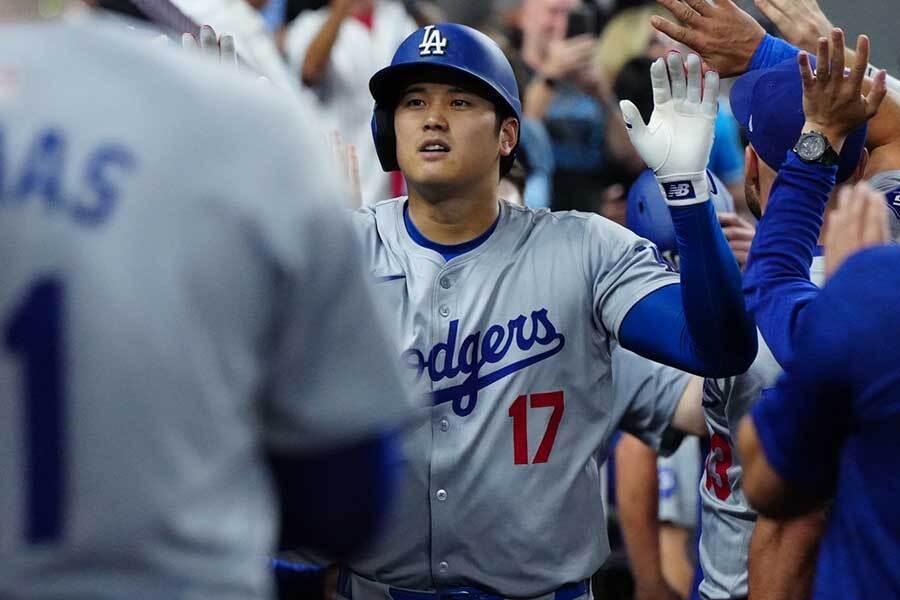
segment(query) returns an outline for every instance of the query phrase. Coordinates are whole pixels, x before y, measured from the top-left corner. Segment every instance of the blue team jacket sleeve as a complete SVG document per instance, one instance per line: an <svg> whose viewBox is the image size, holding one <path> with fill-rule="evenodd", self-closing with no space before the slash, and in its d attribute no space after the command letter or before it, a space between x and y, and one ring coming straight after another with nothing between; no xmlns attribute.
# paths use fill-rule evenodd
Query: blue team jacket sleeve
<svg viewBox="0 0 900 600"><path fill-rule="evenodd" d="M818 287L809 281L809 269L822 226L824 212L830 192L834 186L837 167L806 164L790 151L773 185L765 213L759 223L749 256L744 276L744 291L748 308L753 314L762 335L778 362L783 365L790 360L792 353L792 339L800 313L818 293Z"/></svg>
<svg viewBox="0 0 900 600"><path fill-rule="evenodd" d="M763 451L768 462L779 475L793 484L803 484L817 489L830 488L833 484L840 445L852 416L852 409L848 369L852 369L852 325L845 311L830 297L827 288L805 310L798 326L795 357L786 367L786 371L775 388L764 391L762 399L753 407L751 413Z"/></svg>
<svg viewBox="0 0 900 600"><path fill-rule="evenodd" d="M681 283L660 288L639 300L627 313L620 328L619 339L623 346L650 359L705 377L726 377L745 372L757 353L757 339L755 325L745 308L739 268L721 230L711 201L695 205L670 208L676 235L676 242L681 263Z"/></svg>
<svg viewBox="0 0 900 600"><path fill-rule="evenodd" d="M799 49L782 39L766 34L764 38L755 51L749 66L749 71L764 69L772 67L786 60L795 56L799 53Z"/></svg>

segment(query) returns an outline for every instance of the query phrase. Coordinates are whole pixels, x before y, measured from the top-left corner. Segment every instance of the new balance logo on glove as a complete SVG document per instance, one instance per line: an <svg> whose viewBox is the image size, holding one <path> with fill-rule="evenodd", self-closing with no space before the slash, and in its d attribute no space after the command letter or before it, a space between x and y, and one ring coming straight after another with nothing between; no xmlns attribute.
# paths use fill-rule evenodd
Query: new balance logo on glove
<svg viewBox="0 0 900 600"><path fill-rule="evenodd" d="M662 183L666 197L670 200L681 200L692 199L696 197L693 185L690 181L675 181Z"/></svg>

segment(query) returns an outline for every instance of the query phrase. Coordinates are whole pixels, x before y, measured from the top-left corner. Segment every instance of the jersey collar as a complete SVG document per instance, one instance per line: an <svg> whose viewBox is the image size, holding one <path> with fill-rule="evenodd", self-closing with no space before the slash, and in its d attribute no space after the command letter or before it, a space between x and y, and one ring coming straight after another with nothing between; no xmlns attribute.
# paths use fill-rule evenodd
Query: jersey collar
<svg viewBox="0 0 900 600"><path fill-rule="evenodd" d="M438 253L448 262L455 258L472 251L480 246L491 237L499 222L502 211L498 211L498 215L493 224L482 234L472 240L459 244L450 245L440 244L432 241L425 237L416 227L409 215L408 200L403 203L403 218L406 229L410 237L417 245L434 251Z"/></svg>

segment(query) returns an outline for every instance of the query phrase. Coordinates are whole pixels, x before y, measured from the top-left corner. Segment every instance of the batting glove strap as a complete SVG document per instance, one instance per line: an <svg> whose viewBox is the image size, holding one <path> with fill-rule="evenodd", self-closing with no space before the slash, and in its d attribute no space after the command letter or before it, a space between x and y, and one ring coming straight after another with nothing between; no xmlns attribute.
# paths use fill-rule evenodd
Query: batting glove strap
<svg viewBox="0 0 900 600"><path fill-rule="evenodd" d="M701 172L674 174L661 177L657 175L657 181L663 196L669 206L687 206L701 203L710 200L709 184L705 171Z"/></svg>

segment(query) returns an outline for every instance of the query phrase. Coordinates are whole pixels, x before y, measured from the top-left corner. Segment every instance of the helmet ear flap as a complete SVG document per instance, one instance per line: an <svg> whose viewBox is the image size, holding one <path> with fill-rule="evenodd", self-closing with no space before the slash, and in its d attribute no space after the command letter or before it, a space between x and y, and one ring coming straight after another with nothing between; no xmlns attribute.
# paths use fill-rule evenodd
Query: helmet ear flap
<svg viewBox="0 0 900 600"><path fill-rule="evenodd" d="M396 151L396 141L394 125L393 111L381 105L376 105L371 124L372 132L377 153L382 168L385 172L398 171L400 168L397 160Z"/></svg>

